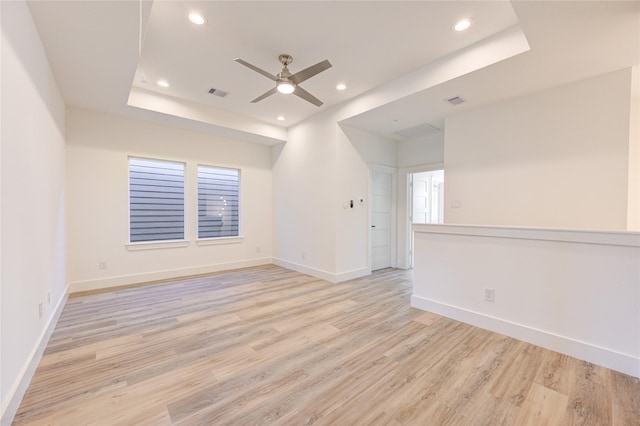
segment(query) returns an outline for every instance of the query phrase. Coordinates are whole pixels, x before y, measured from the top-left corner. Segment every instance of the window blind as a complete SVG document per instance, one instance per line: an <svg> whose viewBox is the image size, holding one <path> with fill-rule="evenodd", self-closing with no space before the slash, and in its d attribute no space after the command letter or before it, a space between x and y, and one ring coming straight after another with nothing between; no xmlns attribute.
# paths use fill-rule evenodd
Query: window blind
<svg viewBox="0 0 640 426"><path fill-rule="evenodd" d="M175 162L137 158L129 158L130 242L141 242L185 239L184 207L184 164Z"/></svg>
<svg viewBox="0 0 640 426"><path fill-rule="evenodd" d="M239 191L240 171L236 169L230 169L205 166L198 166L198 238L202 239L207 238L232 237L239 236Z"/></svg>

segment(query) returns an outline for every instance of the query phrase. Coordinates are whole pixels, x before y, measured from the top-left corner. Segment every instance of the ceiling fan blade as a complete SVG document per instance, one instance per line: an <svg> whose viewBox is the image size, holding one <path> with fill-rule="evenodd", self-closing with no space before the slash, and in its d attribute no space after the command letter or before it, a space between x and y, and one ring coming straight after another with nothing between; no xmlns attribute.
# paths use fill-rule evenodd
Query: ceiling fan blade
<svg viewBox="0 0 640 426"><path fill-rule="evenodd" d="M239 58L237 58L233 60L257 72L274 81L277 81L277 77L253 65Z"/></svg>
<svg viewBox="0 0 640 426"><path fill-rule="evenodd" d="M297 85L319 73L333 66L327 59L323 61L318 63L296 73L290 76L289 78L293 83Z"/></svg>
<svg viewBox="0 0 640 426"><path fill-rule="evenodd" d="M293 93L298 96L307 101L319 107L324 103L318 99L305 90L300 87L301 86L296 86L294 91Z"/></svg>
<svg viewBox="0 0 640 426"><path fill-rule="evenodd" d="M274 87L260 96L251 101L251 103L256 103L277 92L277 88Z"/></svg>

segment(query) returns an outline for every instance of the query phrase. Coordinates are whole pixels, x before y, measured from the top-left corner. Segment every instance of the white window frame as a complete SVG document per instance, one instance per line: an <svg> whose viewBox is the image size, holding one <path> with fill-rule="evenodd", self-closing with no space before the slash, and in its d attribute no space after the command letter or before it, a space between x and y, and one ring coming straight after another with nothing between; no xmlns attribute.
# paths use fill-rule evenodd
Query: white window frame
<svg viewBox="0 0 640 426"><path fill-rule="evenodd" d="M196 168L196 203L197 207L196 228L196 241L197 245L202 246L224 244L233 244L243 242L244 238L242 233L243 229L242 198L242 169L231 167L218 166L209 164L199 163ZM201 167L206 168L226 170L232 170L237 172L238 180L237 186L238 196L238 235L234 236L210 237L200 237L200 218L199 205L200 201L199 184L199 172Z"/></svg>
<svg viewBox="0 0 640 426"><path fill-rule="evenodd" d="M182 161L171 160L132 155L127 156L127 192L128 196L127 205L127 225L128 242L126 245L127 250L131 251L152 249L186 247L191 244L187 238L188 222L188 216L187 179L187 164ZM178 164L182 165L183 179L183 239L175 239L144 241L131 241L131 159L135 159L161 163L165 163Z"/></svg>

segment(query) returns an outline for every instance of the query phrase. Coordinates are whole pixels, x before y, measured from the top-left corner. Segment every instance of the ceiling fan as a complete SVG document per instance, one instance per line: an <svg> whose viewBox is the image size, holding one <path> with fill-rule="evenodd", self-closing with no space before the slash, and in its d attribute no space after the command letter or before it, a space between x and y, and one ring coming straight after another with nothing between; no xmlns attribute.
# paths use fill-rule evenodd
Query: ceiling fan
<svg viewBox="0 0 640 426"><path fill-rule="evenodd" d="M324 103L300 87L299 84L327 69L333 65L327 60L320 62L294 74L289 71L288 66L293 60L292 56L285 54L281 54L278 59L283 65L282 71L275 76L237 57L235 61L255 71L276 82L277 86L251 101L251 103L256 103L277 92L288 94L292 93L309 102L319 107Z"/></svg>

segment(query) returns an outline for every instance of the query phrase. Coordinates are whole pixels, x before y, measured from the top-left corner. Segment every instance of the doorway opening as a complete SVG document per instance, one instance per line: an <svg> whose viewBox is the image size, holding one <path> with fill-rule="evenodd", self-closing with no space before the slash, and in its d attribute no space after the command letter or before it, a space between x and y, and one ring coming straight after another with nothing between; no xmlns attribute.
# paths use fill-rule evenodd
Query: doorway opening
<svg viewBox="0 0 640 426"><path fill-rule="evenodd" d="M444 223L444 170L434 170L423 172L411 173L408 175L409 181L409 195L408 199L409 203L409 222L420 224L440 224ZM410 268L413 268L413 256L414 248L413 233L410 229L409 262Z"/></svg>

